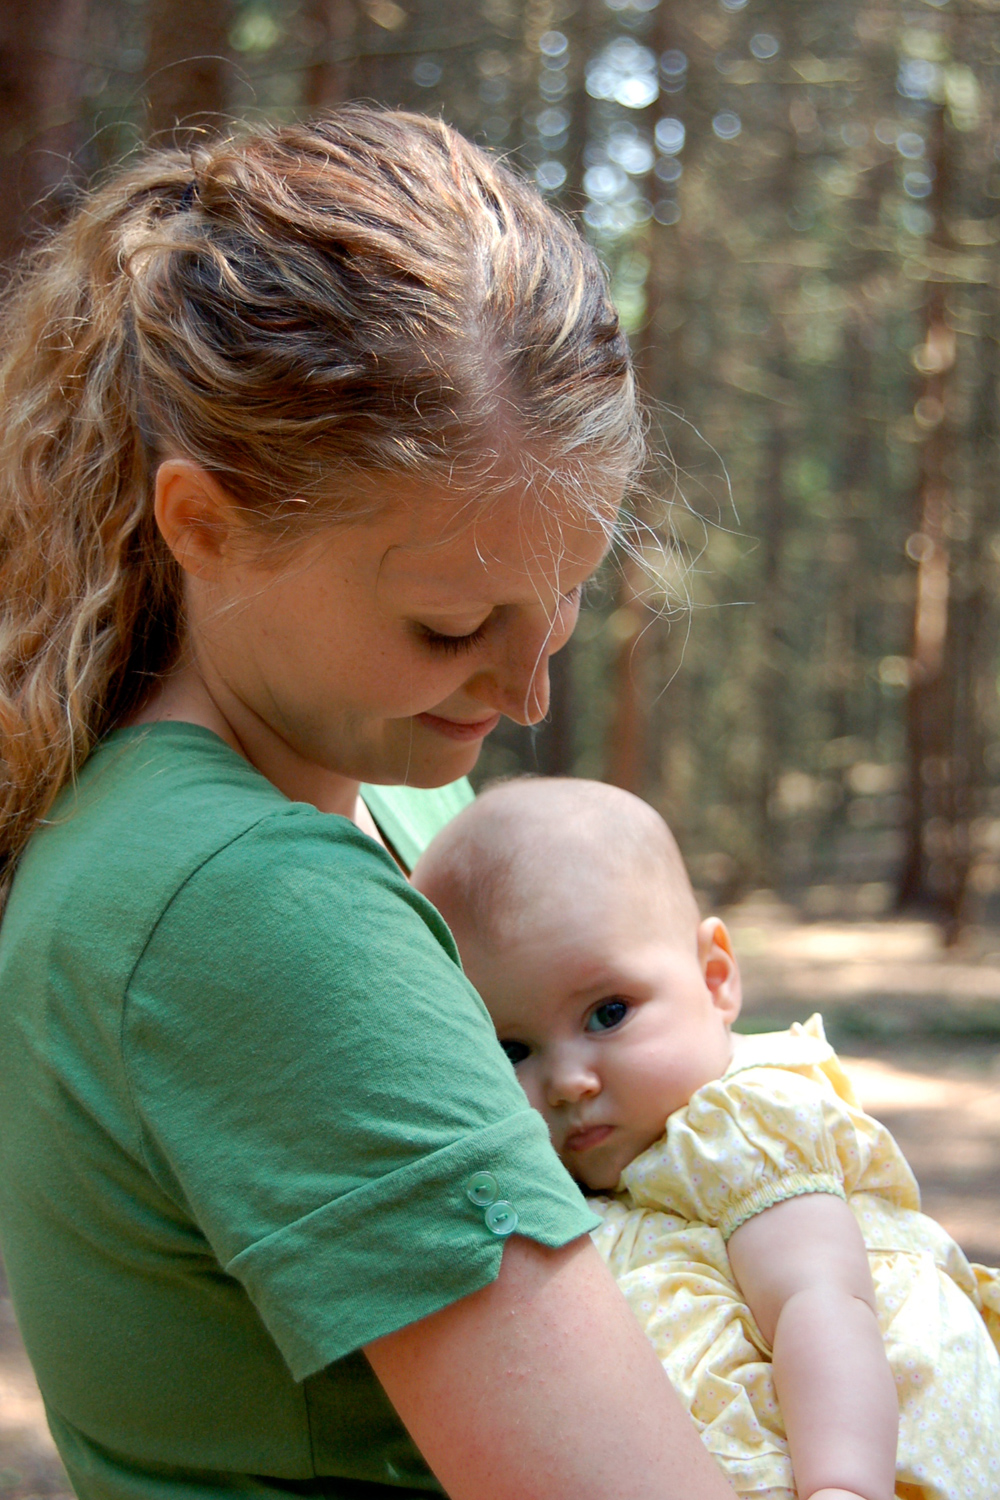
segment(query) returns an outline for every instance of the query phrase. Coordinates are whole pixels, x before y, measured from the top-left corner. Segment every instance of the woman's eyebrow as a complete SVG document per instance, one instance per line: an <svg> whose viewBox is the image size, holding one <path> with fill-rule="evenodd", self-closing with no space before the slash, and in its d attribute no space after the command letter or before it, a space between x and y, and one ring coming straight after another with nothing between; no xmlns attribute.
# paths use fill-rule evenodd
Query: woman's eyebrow
<svg viewBox="0 0 1000 1500"><path fill-rule="evenodd" d="M461 599L457 598L447 599L440 596L404 598L400 601L406 613L421 616L443 616L482 621L491 616L502 604L495 601Z"/></svg>
<svg viewBox="0 0 1000 1500"><path fill-rule="evenodd" d="M412 587L416 592L415 597L406 598L407 608L452 610L460 609L472 615L478 611L486 613L505 606L544 605L548 602L532 585L532 579L525 577L521 590L514 588L514 580L506 581L493 597L463 595L458 584L452 584L443 578L428 581L425 574L408 579L405 573L396 580L396 586L405 597ZM550 580L546 586L551 590L551 603L565 600L584 588L593 574L560 590L557 581Z"/></svg>

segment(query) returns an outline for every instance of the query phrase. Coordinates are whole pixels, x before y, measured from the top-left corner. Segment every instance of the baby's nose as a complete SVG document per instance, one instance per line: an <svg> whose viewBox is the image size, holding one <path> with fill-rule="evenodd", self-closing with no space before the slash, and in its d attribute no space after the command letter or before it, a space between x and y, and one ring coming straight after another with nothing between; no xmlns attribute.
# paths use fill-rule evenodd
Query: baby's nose
<svg viewBox="0 0 1000 1500"><path fill-rule="evenodd" d="M567 1058L556 1063L550 1069L546 1091L548 1101L551 1107L578 1102L582 1098L593 1096L600 1091L600 1082L593 1070L580 1059Z"/></svg>

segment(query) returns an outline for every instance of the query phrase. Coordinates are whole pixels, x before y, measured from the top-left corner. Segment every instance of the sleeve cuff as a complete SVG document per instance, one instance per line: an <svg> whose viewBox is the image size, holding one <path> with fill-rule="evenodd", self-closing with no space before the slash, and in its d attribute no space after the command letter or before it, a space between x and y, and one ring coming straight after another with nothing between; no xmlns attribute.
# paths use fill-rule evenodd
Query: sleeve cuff
<svg viewBox="0 0 1000 1500"><path fill-rule="evenodd" d="M721 1218L718 1227L726 1243L737 1229L754 1217L781 1202L800 1196L816 1193L834 1195L846 1202L846 1195L842 1182L832 1174L794 1173L776 1180L759 1184L751 1191L736 1201Z"/></svg>
<svg viewBox="0 0 1000 1500"><path fill-rule="evenodd" d="M552 1151L543 1120L528 1108L337 1198L243 1250L224 1269L242 1283L297 1381L304 1379L361 1346L435 1312L497 1279L506 1238L514 1232L556 1249L601 1224Z"/></svg>

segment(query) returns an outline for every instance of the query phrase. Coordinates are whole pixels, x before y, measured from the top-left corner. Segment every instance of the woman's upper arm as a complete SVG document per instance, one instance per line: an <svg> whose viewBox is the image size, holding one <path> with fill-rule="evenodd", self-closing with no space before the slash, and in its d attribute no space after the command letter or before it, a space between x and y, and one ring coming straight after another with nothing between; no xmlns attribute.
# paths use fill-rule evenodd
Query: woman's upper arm
<svg viewBox="0 0 1000 1500"><path fill-rule="evenodd" d="M483 1007L450 955L448 930L382 851L345 821L290 807L222 848L176 893L152 936L129 986L122 1038L140 1148L158 1185L199 1228L223 1270L243 1286L295 1377L301 1380L371 1340L418 1320L494 1280L515 1212L522 1236L561 1246L598 1222L552 1152L542 1120L529 1109Z"/></svg>
<svg viewBox="0 0 1000 1500"><path fill-rule="evenodd" d="M836 1289L874 1306L874 1293L866 1247L858 1224L845 1200L831 1194L817 1192L786 1199L744 1222L729 1238L728 1249L733 1274L764 1336L772 1343L781 1308L797 1292L814 1288Z"/></svg>
<svg viewBox="0 0 1000 1500"><path fill-rule="evenodd" d="M500 1275L491 1285L366 1347L368 1358L396 1409L451 1500L711 1500L733 1500L732 1491L702 1444L647 1341L589 1239L552 1250L516 1236L506 1244Z"/></svg>
<svg viewBox="0 0 1000 1500"><path fill-rule="evenodd" d="M552 1151L543 1122L527 1105L481 1004L452 960L433 912L363 835L340 828L342 849L329 849L328 824L309 814L288 858L281 818L218 853L174 899L151 940L130 986L123 1042L143 1151L158 1183L198 1224L225 1272L242 1284L296 1378L303 1379L361 1346L454 1500L632 1495L638 1500L733 1500L585 1233L596 1221ZM489 1213L496 1196L519 1215L518 1235L505 1239L512 1215Z"/></svg>

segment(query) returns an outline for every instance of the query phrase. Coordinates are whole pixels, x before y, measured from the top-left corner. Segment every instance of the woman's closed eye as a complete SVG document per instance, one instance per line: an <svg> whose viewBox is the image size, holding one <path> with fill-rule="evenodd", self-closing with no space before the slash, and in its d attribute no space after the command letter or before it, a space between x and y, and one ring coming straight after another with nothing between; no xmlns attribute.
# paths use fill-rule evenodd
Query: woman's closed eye
<svg viewBox="0 0 1000 1500"><path fill-rule="evenodd" d="M620 997L613 997L599 1003L588 1015L584 1029L589 1032L600 1032L614 1029L624 1021L630 1009L628 1002Z"/></svg>
<svg viewBox="0 0 1000 1500"><path fill-rule="evenodd" d="M526 1060L530 1053L530 1048L522 1042L512 1039L501 1039L500 1044L510 1061L515 1067L520 1063Z"/></svg>
<svg viewBox="0 0 1000 1500"><path fill-rule="evenodd" d="M482 642L497 611L493 610L474 630L465 633L453 634L442 632L421 622L416 622L415 629L422 643L432 650L445 654L457 655L472 650ZM560 596L559 609L566 607L575 608L579 604L582 593L582 584Z"/></svg>
<svg viewBox="0 0 1000 1500"><path fill-rule="evenodd" d="M457 655L474 649L485 637L489 621L489 617L474 630L465 634L451 635L439 632L426 625L418 624L416 628L421 641L432 650L447 654Z"/></svg>

